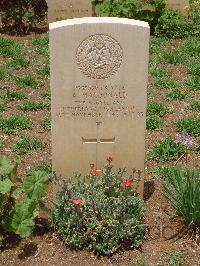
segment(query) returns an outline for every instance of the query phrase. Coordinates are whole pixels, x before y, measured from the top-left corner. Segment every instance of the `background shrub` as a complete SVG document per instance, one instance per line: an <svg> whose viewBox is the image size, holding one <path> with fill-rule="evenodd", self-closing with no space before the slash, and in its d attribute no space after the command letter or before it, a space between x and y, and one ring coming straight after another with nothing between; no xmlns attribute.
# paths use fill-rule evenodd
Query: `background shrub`
<svg viewBox="0 0 200 266"><path fill-rule="evenodd" d="M182 38L188 35L188 32L190 28L191 24L190 22L177 11L173 10L168 10L168 8L158 20L158 23L156 27L155 33L158 37L158 35L164 36L170 38Z"/></svg>
<svg viewBox="0 0 200 266"><path fill-rule="evenodd" d="M24 33L28 31L31 26L36 22L37 22L41 21L44 17L47 10L47 5L45 0L0 0L0 12L2 16L2 20L3 24L4 27L8 27L11 26L15 31L16 32L20 33Z"/></svg>

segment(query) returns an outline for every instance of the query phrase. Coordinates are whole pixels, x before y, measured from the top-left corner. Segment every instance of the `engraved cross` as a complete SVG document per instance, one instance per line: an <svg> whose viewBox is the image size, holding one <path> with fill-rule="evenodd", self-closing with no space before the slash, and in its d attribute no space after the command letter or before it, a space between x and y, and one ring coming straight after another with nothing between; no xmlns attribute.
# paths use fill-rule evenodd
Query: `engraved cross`
<svg viewBox="0 0 200 266"><path fill-rule="evenodd" d="M99 156L100 158L99 149L99 145L106 144L114 144L115 142L115 137L111 138L103 138L99 136L99 128L101 124L101 122L97 122L97 137L95 138L89 138L91 139L83 138L82 136L82 142L84 145L87 144L95 144L96 146L96 169L98 169L99 165Z"/></svg>

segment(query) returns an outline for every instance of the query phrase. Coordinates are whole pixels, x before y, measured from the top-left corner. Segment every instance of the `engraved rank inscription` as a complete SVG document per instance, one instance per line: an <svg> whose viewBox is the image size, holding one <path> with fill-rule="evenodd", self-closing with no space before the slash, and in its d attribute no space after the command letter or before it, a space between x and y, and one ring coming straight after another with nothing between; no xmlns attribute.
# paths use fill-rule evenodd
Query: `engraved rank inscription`
<svg viewBox="0 0 200 266"><path fill-rule="evenodd" d="M119 43L113 38L107 35L101 34L97 34L88 37L81 43L77 50L76 57L77 63L80 70L83 74L92 79L104 79L108 78L116 73L120 67L122 63L123 57L123 52L121 47Z"/></svg>

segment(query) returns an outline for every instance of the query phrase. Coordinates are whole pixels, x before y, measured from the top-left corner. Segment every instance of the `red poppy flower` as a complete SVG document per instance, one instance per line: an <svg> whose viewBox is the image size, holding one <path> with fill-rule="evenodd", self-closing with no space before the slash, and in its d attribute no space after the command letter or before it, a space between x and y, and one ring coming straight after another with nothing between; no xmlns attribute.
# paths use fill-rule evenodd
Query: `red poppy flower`
<svg viewBox="0 0 200 266"><path fill-rule="evenodd" d="M127 180L126 179L123 183L124 188L127 189L131 187L132 187L133 183L132 181Z"/></svg>
<svg viewBox="0 0 200 266"><path fill-rule="evenodd" d="M84 205L84 201L80 198L76 199L75 198L72 202L74 203L72 204L76 206L80 206Z"/></svg>
<svg viewBox="0 0 200 266"><path fill-rule="evenodd" d="M110 155L107 159L108 162L112 162L113 160L113 159Z"/></svg>
<svg viewBox="0 0 200 266"><path fill-rule="evenodd" d="M96 176L97 175L97 171L96 170L92 170L90 173L91 175Z"/></svg>

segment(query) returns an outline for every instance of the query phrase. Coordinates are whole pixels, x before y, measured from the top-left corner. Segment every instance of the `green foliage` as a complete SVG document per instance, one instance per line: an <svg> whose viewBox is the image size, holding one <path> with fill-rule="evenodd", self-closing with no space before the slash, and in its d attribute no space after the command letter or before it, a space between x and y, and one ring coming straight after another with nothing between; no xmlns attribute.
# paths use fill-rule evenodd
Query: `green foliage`
<svg viewBox="0 0 200 266"><path fill-rule="evenodd" d="M177 86L177 85L176 81L170 78L160 78L162 79L157 79L154 83L155 88L161 89L165 88L163 89L169 89L176 88Z"/></svg>
<svg viewBox="0 0 200 266"><path fill-rule="evenodd" d="M49 55L49 39L47 35L45 35L38 37L39 38L33 40L32 43L36 48L35 51L38 53L48 57Z"/></svg>
<svg viewBox="0 0 200 266"><path fill-rule="evenodd" d="M13 58L15 58L21 55L22 54L22 50L19 44L16 40L12 39L8 39L6 38L0 37L0 55L4 57Z"/></svg>
<svg viewBox="0 0 200 266"><path fill-rule="evenodd" d="M25 154L30 153L30 151L34 150L43 149L45 146L46 145L44 141L40 140L40 139L35 137L23 136L13 145L13 151L20 155L24 155Z"/></svg>
<svg viewBox="0 0 200 266"><path fill-rule="evenodd" d="M46 117L42 120L42 124L41 124L44 129L46 130L50 130L51 128L51 117Z"/></svg>
<svg viewBox="0 0 200 266"><path fill-rule="evenodd" d="M171 43L171 40L167 38L161 37L154 37L150 43L150 54L156 53L157 54L160 49L163 48L170 47Z"/></svg>
<svg viewBox="0 0 200 266"><path fill-rule="evenodd" d="M47 79L49 78L50 74L50 70L49 66L43 66L37 69L38 76L39 75L44 78Z"/></svg>
<svg viewBox="0 0 200 266"><path fill-rule="evenodd" d="M3 138L0 138L0 148L1 150L4 146L4 142Z"/></svg>
<svg viewBox="0 0 200 266"><path fill-rule="evenodd" d="M22 103L20 106L20 110L24 111L25 112L31 111L42 110L46 109L49 110L50 106L49 107L49 103L47 103L40 101L29 101Z"/></svg>
<svg viewBox="0 0 200 266"><path fill-rule="evenodd" d="M6 91L2 97L3 99L9 102L17 100L21 100L26 98L26 96L24 92L17 91L11 90L6 90Z"/></svg>
<svg viewBox="0 0 200 266"><path fill-rule="evenodd" d="M31 173L37 171L42 171L47 173L50 174L52 173L52 166L48 163L42 163L44 164L36 165L31 169Z"/></svg>
<svg viewBox="0 0 200 266"><path fill-rule="evenodd" d="M4 132L8 134L16 134L20 132L22 130L28 129L32 129L32 121L28 117L21 115L14 115L8 118L0 117L0 129Z"/></svg>
<svg viewBox="0 0 200 266"><path fill-rule="evenodd" d="M188 86L190 90L195 91L199 91L200 89L200 76L192 76L190 79L186 80L186 86Z"/></svg>
<svg viewBox="0 0 200 266"><path fill-rule="evenodd" d="M200 64L199 59L195 61L190 64L187 68L188 74L190 74L196 76L196 75L200 76Z"/></svg>
<svg viewBox="0 0 200 266"><path fill-rule="evenodd" d="M200 112L200 101L193 101L188 107L187 109L198 112Z"/></svg>
<svg viewBox="0 0 200 266"><path fill-rule="evenodd" d="M0 80L5 80L3 79L7 78L7 71L4 69L0 69Z"/></svg>
<svg viewBox="0 0 200 266"><path fill-rule="evenodd" d="M153 77L164 78L170 77L171 74L169 70L165 68L161 68L156 66L150 68L150 73Z"/></svg>
<svg viewBox="0 0 200 266"><path fill-rule="evenodd" d="M46 91L41 94L41 95L43 99L51 100L51 92L50 91Z"/></svg>
<svg viewBox="0 0 200 266"><path fill-rule="evenodd" d="M166 99L170 101L181 101L185 99L186 98L186 94L184 93L180 90L176 88L176 89L171 90L166 96Z"/></svg>
<svg viewBox="0 0 200 266"><path fill-rule="evenodd" d="M200 34L200 1L198 0L192 0L194 1L190 1L190 10L189 17L192 23L192 29L190 33L192 35L194 35L199 36Z"/></svg>
<svg viewBox="0 0 200 266"><path fill-rule="evenodd" d="M185 118L178 121L176 125L177 125L177 128L179 132L187 133L188 134L192 136L200 136L200 117L192 117L188 118Z"/></svg>
<svg viewBox="0 0 200 266"><path fill-rule="evenodd" d="M170 176L174 174L174 173L177 169L177 167L171 166L167 167L165 166L163 167L164 166L156 168L155 168L153 172L153 175L156 177L160 177L165 180L166 179L170 177Z"/></svg>
<svg viewBox="0 0 200 266"><path fill-rule="evenodd" d="M48 175L44 172L41 171L33 172L31 176L29 176L23 180L17 175L18 164L20 163L20 158L16 158L16 160L14 164L8 160L5 156L0 156L0 227L1 231L3 230L10 231L22 237L26 237L30 235L34 229L35 223L35 219L38 215L42 205L44 206L43 199L47 195L48 181Z"/></svg>
<svg viewBox="0 0 200 266"><path fill-rule="evenodd" d="M7 107L5 103L0 103L0 113L6 111L7 109ZM1 117L0 119L1 121Z"/></svg>
<svg viewBox="0 0 200 266"><path fill-rule="evenodd" d="M168 258L169 262L168 261L168 266L181 266L182 256L181 252L173 251L168 254Z"/></svg>
<svg viewBox="0 0 200 266"><path fill-rule="evenodd" d="M131 265L132 266L148 266L150 265L143 260L137 260L136 262Z"/></svg>
<svg viewBox="0 0 200 266"><path fill-rule="evenodd" d="M186 58L186 54L181 51L180 49L175 49L177 50L170 51L166 51L161 54L161 62L166 64L167 63L175 65L182 64L185 62Z"/></svg>
<svg viewBox="0 0 200 266"><path fill-rule="evenodd" d="M148 116L152 116L156 115L160 117L162 117L167 113L167 109L162 102L152 102L148 104L147 109L147 114Z"/></svg>
<svg viewBox="0 0 200 266"><path fill-rule="evenodd" d="M189 37L185 39L179 49L179 50L191 57L197 57L197 59L200 55L200 42L199 37Z"/></svg>
<svg viewBox="0 0 200 266"><path fill-rule="evenodd" d="M55 230L63 237L66 244L74 248L81 248L86 247L100 254L111 254L115 252L124 245L134 246L136 247L141 245L146 226L144 223L144 206L142 202L136 195L136 188L138 177L134 172L135 178L132 176L125 180L125 170L120 169L116 172L112 172L112 167L109 162L103 170L101 174L97 175L95 170L91 170L89 174L83 177L78 172L73 180L67 179L68 181L64 182L61 192L58 195L52 213L52 219Z"/></svg>
<svg viewBox="0 0 200 266"><path fill-rule="evenodd" d="M193 224L200 227L200 203L199 205L200 199L200 170L186 169L178 168L176 172L167 179L165 183L165 194L168 200L171 205L179 215L183 216L183 217L189 224Z"/></svg>
<svg viewBox="0 0 200 266"><path fill-rule="evenodd" d="M24 68L27 69L29 67L30 63L29 59L24 57L16 57L12 58L7 64L7 68L8 66L10 69L10 67L18 69Z"/></svg>
<svg viewBox="0 0 200 266"><path fill-rule="evenodd" d="M16 84L20 86L21 87L28 88L26 87L30 88L34 88L32 89L36 88L36 89L42 86L42 82L36 78L36 77L29 74L21 76L16 76L15 79Z"/></svg>
<svg viewBox="0 0 200 266"><path fill-rule="evenodd" d="M186 146L180 143L176 144L174 140L172 138L168 137L168 138L161 140L156 144L150 152L149 154L149 158L153 159L160 162L165 162L173 160L177 160L182 153L186 152Z"/></svg>
<svg viewBox="0 0 200 266"><path fill-rule="evenodd" d="M164 127L164 123L162 121L159 116L153 115L155 116L151 116L147 117L146 124L147 131L148 130L160 130Z"/></svg>
<svg viewBox="0 0 200 266"><path fill-rule="evenodd" d="M158 20L158 23L156 27L155 32L156 36L163 36L169 38L182 38L188 35L188 32L190 28L190 22L177 11L173 10L168 10L168 8Z"/></svg>

